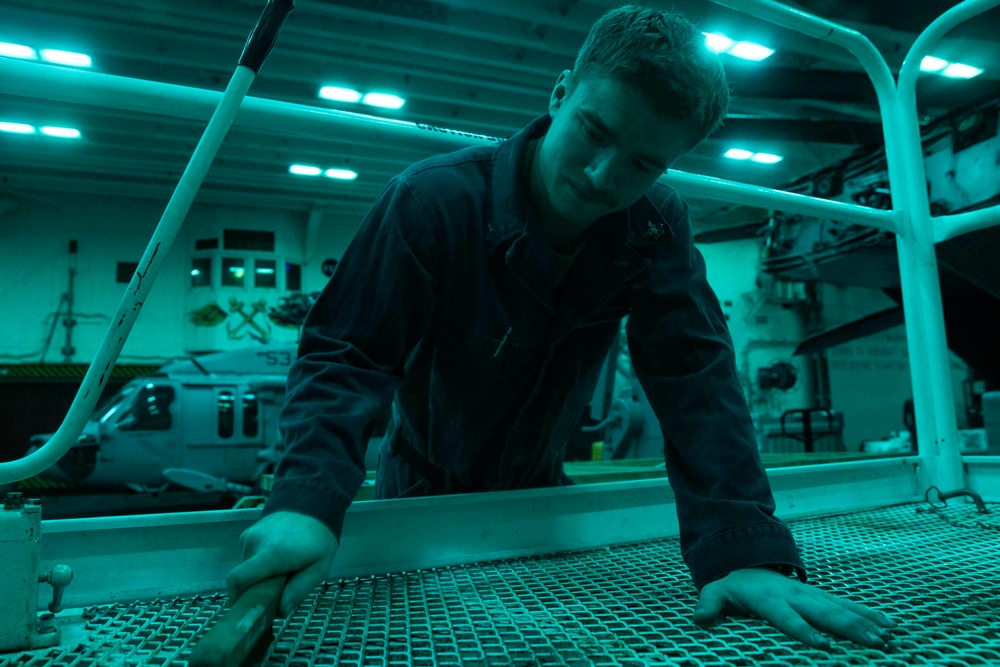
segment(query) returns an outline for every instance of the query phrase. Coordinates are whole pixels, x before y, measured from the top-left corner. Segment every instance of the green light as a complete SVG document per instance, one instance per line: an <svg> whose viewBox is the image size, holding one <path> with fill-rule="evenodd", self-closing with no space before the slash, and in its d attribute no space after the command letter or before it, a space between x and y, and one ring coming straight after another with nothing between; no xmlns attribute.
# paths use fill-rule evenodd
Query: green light
<svg viewBox="0 0 1000 667"><path fill-rule="evenodd" d="M23 134L34 134L36 131L34 127L26 124L9 122L0 122L0 131L5 132Z"/></svg>
<svg viewBox="0 0 1000 667"><path fill-rule="evenodd" d="M340 180L355 180L359 175L353 171L345 169L328 169L324 174L328 177Z"/></svg>
<svg viewBox="0 0 1000 667"><path fill-rule="evenodd" d="M16 44L0 42L0 56L32 60L36 60L38 57L34 49L27 46Z"/></svg>
<svg viewBox="0 0 1000 667"><path fill-rule="evenodd" d="M77 67L91 67L92 63L91 57L85 54L52 49L42 49L40 52L42 59L55 64Z"/></svg>
<svg viewBox="0 0 1000 667"><path fill-rule="evenodd" d="M735 43L735 41L728 37L720 33L702 33L705 35L707 48L716 53L723 53L729 50Z"/></svg>
<svg viewBox="0 0 1000 667"><path fill-rule="evenodd" d="M921 60L920 69L921 71L930 72L937 72L949 65L948 61L931 56L926 56Z"/></svg>
<svg viewBox="0 0 1000 667"><path fill-rule="evenodd" d="M394 95L382 93L367 93L361 101L367 105L390 109L400 109L405 103L404 99Z"/></svg>
<svg viewBox="0 0 1000 667"><path fill-rule="evenodd" d="M69 128L48 126L44 126L40 130L42 134L49 136L61 138L68 138L73 139L80 138L81 134L79 130L73 128Z"/></svg>
<svg viewBox="0 0 1000 667"><path fill-rule="evenodd" d="M969 79L977 76L983 73L983 69L960 63L952 63L945 68L941 73L944 77L954 78Z"/></svg>
<svg viewBox="0 0 1000 667"><path fill-rule="evenodd" d="M774 53L773 49L751 42L741 41L730 48L726 53L733 56L752 61L760 61L766 59Z"/></svg>
<svg viewBox="0 0 1000 667"><path fill-rule="evenodd" d="M325 86L320 89L319 94L321 98L342 102L351 103L357 103L363 98L361 93L352 89L333 86Z"/></svg>

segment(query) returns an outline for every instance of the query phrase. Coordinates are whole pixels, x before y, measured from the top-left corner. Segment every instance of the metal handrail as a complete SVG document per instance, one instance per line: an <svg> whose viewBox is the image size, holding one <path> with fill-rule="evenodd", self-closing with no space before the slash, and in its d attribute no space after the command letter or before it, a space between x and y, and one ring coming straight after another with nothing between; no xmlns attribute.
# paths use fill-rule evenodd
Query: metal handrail
<svg viewBox="0 0 1000 667"><path fill-rule="evenodd" d="M938 218L942 231L935 230L926 207L919 129L916 121L914 88L919 59L951 26L998 5L1000 0L967 0L941 16L918 38L902 68L898 87L885 60L869 40L856 31L770 0L713 0L720 4L845 48L858 58L874 85L883 121L890 182L895 194L892 211L882 211L725 180L677 172L666 174L665 182L681 190L733 202L770 205L783 210L846 220L897 233L918 427L932 436L920 439L930 447L925 453L940 465L930 467L940 486L952 489L963 476L960 465L944 331L940 292L933 242L1000 221L1000 215L994 209ZM149 290L157 271L209 166L195 164L192 158L134 277L62 426L47 446L22 460L0 464L0 484L26 478L53 464L71 446L83 428ZM5 93L122 108L187 118L204 118L208 109L226 96L215 92L1 59L0 76ZM228 108L229 122L285 133L314 133L321 127L364 128L370 141L448 149L495 140L490 137L249 97L240 108ZM220 106L201 142L217 149L222 140ZM244 95L253 77L238 70L226 94L242 89Z"/></svg>

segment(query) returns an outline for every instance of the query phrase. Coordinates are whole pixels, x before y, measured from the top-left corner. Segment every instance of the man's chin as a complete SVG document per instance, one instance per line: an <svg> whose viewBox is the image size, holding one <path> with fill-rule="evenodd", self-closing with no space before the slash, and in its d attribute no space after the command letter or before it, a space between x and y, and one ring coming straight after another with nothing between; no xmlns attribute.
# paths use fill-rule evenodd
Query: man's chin
<svg viewBox="0 0 1000 667"><path fill-rule="evenodd" d="M573 226L586 227L596 221L601 216L595 215L593 211L582 207L572 207L559 212L559 216L567 223Z"/></svg>
<svg viewBox="0 0 1000 667"><path fill-rule="evenodd" d="M586 203L574 197L566 197L556 209L557 214L564 219L577 224L588 224L595 221L604 214L602 206Z"/></svg>
<svg viewBox="0 0 1000 667"><path fill-rule="evenodd" d="M579 203L571 207L566 207L569 209L564 216L567 220L571 220L575 224L588 226L596 222L606 214L604 207L599 205Z"/></svg>

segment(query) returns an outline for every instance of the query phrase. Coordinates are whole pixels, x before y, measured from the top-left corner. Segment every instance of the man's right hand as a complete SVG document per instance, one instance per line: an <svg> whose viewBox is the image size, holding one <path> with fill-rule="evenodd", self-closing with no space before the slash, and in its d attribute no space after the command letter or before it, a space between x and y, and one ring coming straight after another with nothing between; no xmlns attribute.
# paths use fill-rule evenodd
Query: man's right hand
<svg viewBox="0 0 1000 667"><path fill-rule="evenodd" d="M312 590L328 576L338 547L338 541L330 530L319 520L301 513L285 511L267 515L241 534L242 562L231 571L226 579L230 597L233 602L249 587L268 578L283 574L289 577L279 602L279 615L288 616Z"/></svg>

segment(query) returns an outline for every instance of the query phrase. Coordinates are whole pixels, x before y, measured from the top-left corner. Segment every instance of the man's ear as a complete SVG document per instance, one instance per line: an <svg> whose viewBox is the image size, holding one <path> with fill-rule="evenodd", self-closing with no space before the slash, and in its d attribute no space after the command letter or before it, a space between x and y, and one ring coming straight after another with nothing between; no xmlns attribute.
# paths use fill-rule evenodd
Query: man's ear
<svg viewBox="0 0 1000 667"><path fill-rule="evenodd" d="M569 93L569 81L571 74L571 70L564 70L559 76L550 96L549 109L549 115L553 117L562 105Z"/></svg>

